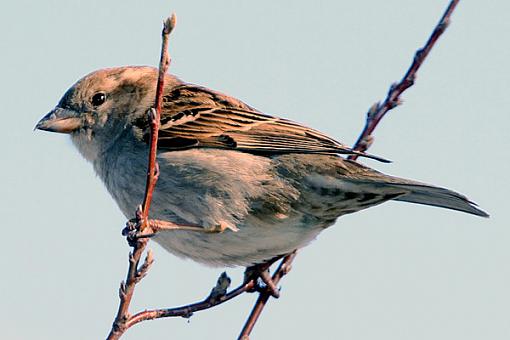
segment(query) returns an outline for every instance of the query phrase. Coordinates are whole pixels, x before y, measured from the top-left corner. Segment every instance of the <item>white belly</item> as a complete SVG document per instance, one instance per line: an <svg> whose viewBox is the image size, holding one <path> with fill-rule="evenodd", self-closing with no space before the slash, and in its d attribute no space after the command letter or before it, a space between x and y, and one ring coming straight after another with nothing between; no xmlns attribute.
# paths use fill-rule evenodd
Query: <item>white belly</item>
<svg viewBox="0 0 510 340"><path fill-rule="evenodd" d="M270 224L253 223L249 220L235 232L230 230L217 234L208 234L186 231L165 231L157 234L154 240L170 252L180 257L189 258L198 262L213 266L247 266L263 262L305 246L316 237L323 228L312 228L308 225L302 226L299 218L290 218L278 224Z"/></svg>

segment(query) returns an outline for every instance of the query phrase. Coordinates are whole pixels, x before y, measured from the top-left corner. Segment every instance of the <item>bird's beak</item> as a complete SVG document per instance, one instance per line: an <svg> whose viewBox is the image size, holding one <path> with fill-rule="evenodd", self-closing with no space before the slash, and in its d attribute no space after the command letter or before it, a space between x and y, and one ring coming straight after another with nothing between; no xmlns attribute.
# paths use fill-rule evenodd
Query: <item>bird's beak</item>
<svg viewBox="0 0 510 340"><path fill-rule="evenodd" d="M35 129L43 130L48 131L60 133L65 133L69 134L76 130L82 126L82 119L78 117L76 112L72 110L57 107L50 112L39 121L35 127Z"/></svg>

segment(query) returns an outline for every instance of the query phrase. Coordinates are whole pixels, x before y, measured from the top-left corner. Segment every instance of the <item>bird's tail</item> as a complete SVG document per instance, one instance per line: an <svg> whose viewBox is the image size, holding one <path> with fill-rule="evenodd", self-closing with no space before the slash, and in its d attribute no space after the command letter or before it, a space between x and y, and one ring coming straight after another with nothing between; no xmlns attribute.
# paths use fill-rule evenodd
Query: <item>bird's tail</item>
<svg viewBox="0 0 510 340"><path fill-rule="evenodd" d="M453 191L443 188L432 186L425 184L404 180L404 183L394 183L396 182L384 183L388 186L397 189L402 189L402 191L406 193L394 198L394 200L440 207L460 211L479 216L486 217L490 217L487 213L478 208L476 204L463 195Z"/></svg>
<svg viewBox="0 0 510 340"><path fill-rule="evenodd" d="M375 191L374 193L383 194L383 201L388 200L402 201L407 202L446 208L484 217L490 217L487 213L478 208L476 204L463 195L448 189L438 187L412 180L405 179L387 175L367 167L357 162L347 161L343 161L337 172L344 172L351 182L355 183L357 187L362 187L366 192Z"/></svg>

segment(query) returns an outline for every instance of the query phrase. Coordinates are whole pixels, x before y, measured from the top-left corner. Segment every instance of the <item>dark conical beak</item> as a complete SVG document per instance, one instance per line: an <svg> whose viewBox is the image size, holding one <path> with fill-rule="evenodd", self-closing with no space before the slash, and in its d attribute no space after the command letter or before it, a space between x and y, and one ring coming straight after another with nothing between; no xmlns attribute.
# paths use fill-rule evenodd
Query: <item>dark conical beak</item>
<svg viewBox="0 0 510 340"><path fill-rule="evenodd" d="M69 134L78 129L82 126L82 119L78 117L76 112L72 110L57 107L50 112L39 121L35 127L35 129L43 130L53 132L61 133L65 133Z"/></svg>

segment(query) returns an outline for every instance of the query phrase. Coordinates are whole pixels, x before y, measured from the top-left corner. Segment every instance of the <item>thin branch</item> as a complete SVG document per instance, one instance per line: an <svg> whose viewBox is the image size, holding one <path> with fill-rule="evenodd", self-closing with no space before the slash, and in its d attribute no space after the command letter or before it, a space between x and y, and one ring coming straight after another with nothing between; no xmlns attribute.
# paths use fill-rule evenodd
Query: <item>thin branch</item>
<svg viewBox="0 0 510 340"><path fill-rule="evenodd" d="M363 152L367 150L373 142L372 134L379 123L386 113L402 103L400 96L403 92L413 85L415 81L417 72L433 47L437 41L447 28L450 22L450 18L460 0L452 0L424 46L416 52L411 65L399 83L392 84L385 99L382 104L379 102L375 103L368 111L366 117L366 122L362 132L353 147L354 150ZM359 155L351 155L347 158L353 161L357 159Z"/></svg>
<svg viewBox="0 0 510 340"><path fill-rule="evenodd" d="M129 316L125 323L126 330L138 323L148 320L171 317L179 317L190 318L196 312L202 311L219 305L231 300L236 297L244 293L249 292L257 291L258 288L256 279L249 279L239 286L227 293L231 280L224 271L219 277L216 286L212 289L210 294L202 301L178 307L163 309L155 309L142 311L132 316ZM291 268L290 264L296 253L296 251L284 257L275 273L272 277L272 281L277 284L283 276L287 274ZM258 299L267 301L272 294L267 289L262 291ZM247 327L253 328L254 322Z"/></svg>
<svg viewBox="0 0 510 340"><path fill-rule="evenodd" d="M265 306L271 295L269 288L260 292L257 300L247 320L244 325L242 330L237 340L247 340ZM288 255L283 259L275 272L272 277L272 280L275 285L291 270L291 265L296 256L297 252L296 250Z"/></svg>
<svg viewBox="0 0 510 340"><path fill-rule="evenodd" d="M416 53L410 67L400 82L391 86L387 96L382 104L376 103L369 109L365 126L362 132L353 147L354 150L363 152L367 151L373 141L372 133L386 113L397 106L401 104L400 96L403 92L414 84L416 74L418 70L436 42L446 29L450 22L450 18L459 1L460 0L452 0L423 48L419 49ZM269 291L262 291L259 296L239 336L238 340L248 340L251 333L270 296ZM293 252L283 260L273 276L273 280L275 284L289 271L297 252ZM359 155L351 155L347 158L353 161L357 159Z"/></svg>
<svg viewBox="0 0 510 340"><path fill-rule="evenodd" d="M129 264L127 276L125 282L122 282L119 291L119 295L120 301L118 311L107 339L112 340L119 339L126 330L130 327L129 322L131 318L129 312L129 308L136 284L146 275L150 267L153 262L152 253L148 251L143 265L139 267L140 260L148 241L146 238L129 238L129 232L139 233L144 231L148 226L148 221L149 211L153 193L159 174L159 168L156 160L158 133L160 122L161 105L163 96L164 80L170 62L170 58L168 52L168 43L169 35L175 26L175 15L165 20L162 32L162 45L156 94L155 103L155 109L149 109L151 137L149 147L149 156L146 187L144 199L142 206L137 209L135 221L128 222L127 230L128 238L133 249L129 256Z"/></svg>
<svg viewBox="0 0 510 340"><path fill-rule="evenodd" d="M157 145L160 124L161 110L165 78L171 60L168 51L169 36L176 24L176 17L174 13L173 15L165 20L162 32L162 39L161 52L155 102L155 109L150 109L150 130L151 128L150 148L145 196L143 204L143 213L145 218L148 218L153 193L159 174L159 167L156 161Z"/></svg>
<svg viewBox="0 0 510 340"><path fill-rule="evenodd" d="M225 293L230 283L230 279L224 272L218 280L218 284L212 290L210 295L202 301L184 306L166 309L145 310L132 316L127 323L128 328L142 321L168 317L180 317L189 318L196 312L211 308L224 303L250 290L254 289L256 282L253 280L246 282L234 289L230 293ZM224 280L228 280L228 285L221 281Z"/></svg>

